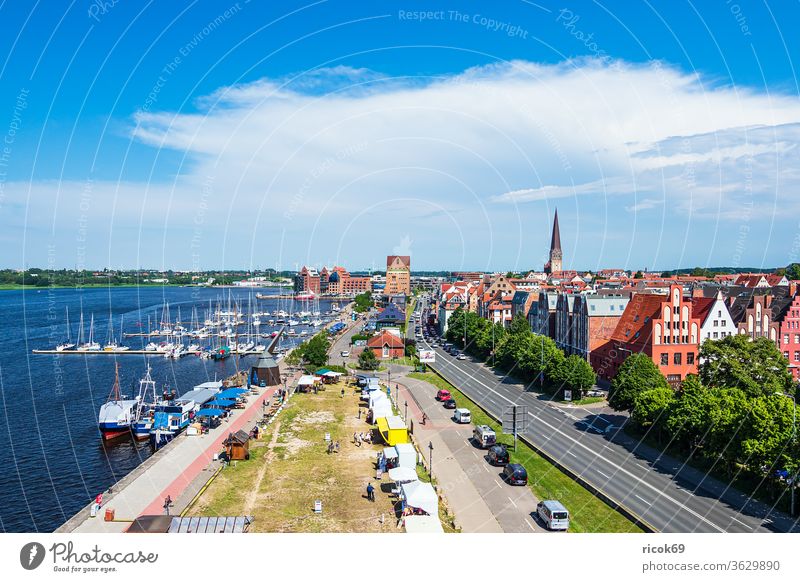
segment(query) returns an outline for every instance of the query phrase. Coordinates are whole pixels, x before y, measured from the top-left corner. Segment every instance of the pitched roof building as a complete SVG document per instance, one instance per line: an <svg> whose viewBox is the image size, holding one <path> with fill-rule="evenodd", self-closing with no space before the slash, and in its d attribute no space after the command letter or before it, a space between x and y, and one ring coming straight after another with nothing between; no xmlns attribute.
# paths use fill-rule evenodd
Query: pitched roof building
<svg viewBox="0 0 800 582"><path fill-rule="evenodd" d="M544 265L544 271L549 274L563 271L562 270L562 261L563 257L561 248L560 233L557 210L556 208L551 238L551 242L548 262Z"/></svg>

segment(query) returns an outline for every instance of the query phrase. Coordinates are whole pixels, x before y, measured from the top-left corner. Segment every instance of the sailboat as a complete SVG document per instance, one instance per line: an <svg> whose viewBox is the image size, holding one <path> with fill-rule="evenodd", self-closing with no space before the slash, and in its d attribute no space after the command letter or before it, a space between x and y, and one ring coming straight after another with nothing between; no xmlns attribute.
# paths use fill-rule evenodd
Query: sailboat
<svg viewBox="0 0 800 582"><path fill-rule="evenodd" d="M71 342L70 335L69 311L67 305L66 310L66 337L65 341L60 344L56 346L56 351L61 351L70 350L75 348L75 344Z"/></svg>
<svg viewBox="0 0 800 582"><path fill-rule="evenodd" d="M138 404L138 399L126 399L120 394L119 377L119 365L115 364L115 380L106 402L101 406L98 416L98 427L104 440L113 440L130 434L131 425L135 417L135 409Z"/></svg>
<svg viewBox="0 0 800 582"><path fill-rule="evenodd" d="M94 333L93 314L90 320L89 337L87 342L78 345L77 350L80 351L98 351L101 349L100 344L94 341ZM82 325L83 319L81 315L81 333L82 331Z"/></svg>

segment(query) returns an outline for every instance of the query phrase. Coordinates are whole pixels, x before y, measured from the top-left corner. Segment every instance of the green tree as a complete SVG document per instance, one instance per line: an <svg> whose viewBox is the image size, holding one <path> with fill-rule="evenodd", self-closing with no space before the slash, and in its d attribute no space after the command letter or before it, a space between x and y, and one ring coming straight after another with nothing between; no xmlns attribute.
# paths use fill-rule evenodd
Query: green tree
<svg viewBox="0 0 800 582"><path fill-rule="evenodd" d="M800 280L800 263L793 263L786 267L784 275L791 280Z"/></svg>
<svg viewBox="0 0 800 582"><path fill-rule="evenodd" d="M288 365L293 367L299 365L302 359L302 351L299 345L289 353L286 357L285 361Z"/></svg>
<svg viewBox="0 0 800 582"><path fill-rule="evenodd" d="M308 363L318 367L326 364L328 360L328 352L330 348L330 343L326 333L323 332L316 335L306 344L302 354L303 359Z"/></svg>
<svg viewBox="0 0 800 582"><path fill-rule="evenodd" d="M374 304L370 292L365 292L355 296L354 301L354 311L361 313L368 311Z"/></svg>
<svg viewBox="0 0 800 582"><path fill-rule="evenodd" d="M701 344L699 373L702 381L706 386L729 387L737 387L743 390L748 396L755 397L762 395L768 395L778 392L790 393L792 389L792 376L788 369L788 363L772 340L763 337L750 341L746 335L736 334L717 340L706 340Z"/></svg>
<svg viewBox="0 0 800 582"><path fill-rule="evenodd" d="M677 393L668 416L666 427L670 432L675 443L680 446L692 450L702 445L709 429L708 420L711 414L711 409L714 404L712 393L701 382L698 376L692 374L686 377Z"/></svg>
<svg viewBox="0 0 800 582"><path fill-rule="evenodd" d="M359 354L358 361L358 365L360 369L365 370L377 370L380 364L372 349L367 347Z"/></svg>
<svg viewBox="0 0 800 582"><path fill-rule="evenodd" d="M749 411L749 400L746 394L739 388L716 388L709 391L711 396L707 424L709 428L705 441L708 450L713 452L706 456L713 456L721 462L728 476L733 475L738 465L738 461L742 458L741 441L738 430Z"/></svg>
<svg viewBox="0 0 800 582"><path fill-rule="evenodd" d="M596 375L590 364L583 357L576 355L570 355L563 360L550 375L552 380L561 387L572 390L574 399L579 399L596 383Z"/></svg>
<svg viewBox="0 0 800 582"><path fill-rule="evenodd" d="M633 279L643 279L643 274L641 270L635 272Z"/></svg>
<svg viewBox="0 0 800 582"><path fill-rule="evenodd" d="M662 432L662 427L667 423L669 411L674 399L674 391L670 388L665 386L641 391L636 394L634 398L634 404L630 418L633 423L643 429L650 430L654 430L658 441L661 442Z"/></svg>
<svg viewBox="0 0 800 582"><path fill-rule="evenodd" d="M666 380L648 355L641 353L635 353L626 358L612 382L609 391L609 405L615 410L633 410L637 394L643 391L668 387Z"/></svg>

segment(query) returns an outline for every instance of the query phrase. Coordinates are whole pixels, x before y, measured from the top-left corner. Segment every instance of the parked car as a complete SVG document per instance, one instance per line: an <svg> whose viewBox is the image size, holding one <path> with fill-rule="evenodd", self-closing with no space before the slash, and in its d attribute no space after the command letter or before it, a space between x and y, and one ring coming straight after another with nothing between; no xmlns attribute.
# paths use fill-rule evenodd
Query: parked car
<svg viewBox="0 0 800 582"><path fill-rule="evenodd" d="M349 357L350 355L350 351L346 350L342 350L340 353L340 356L343 357Z"/></svg>
<svg viewBox="0 0 800 582"><path fill-rule="evenodd" d="M442 402L451 398L451 395L448 389L441 389L437 391L436 399Z"/></svg>
<svg viewBox="0 0 800 582"><path fill-rule="evenodd" d="M464 408L456 408L454 411L453 419L456 423L463 424L469 424L471 421L471 414L469 410Z"/></svg>
<svg viewBox="0 0 800 582"><path fill-rule="evenodd" d="M466 360L467 358L465 354L461 353L459 353L457 357L458 360Z"/></svg>
<svg viewBox="0 0 800 582"><path fill-rule="evenodd" d="M503 472L503 478L509 485L527 485L528 478L526 469L520 464L512 463L506 465Z"/></svg>
<svg viewBox="0 0 800 582"><path fill-rule="evenodd" d="M550 530L567 530L569 526L569 513L565 507L559 502L554 500L545 500L537 503L537 514L544 523L545 527Z"/></svg>
<svg viewBox="0 0 800 582"><path fill-rule="evenodd" d="M449 398L449 399L444 400L443 405L444 403L444 408L449 409L455 409L457 406L456 402L453 398Z"/></svg>
<svg viewBox="0 0 800 582"><path fill-rule="evenodd" d="M488 448L495 444L496 444L496 433L487 425L478 425L473 432L473 438L480 448Z"/></svg>
<svg viewBox="0 0 800 582"><path fill-rule="evenodd" d="M509 454L505 446L496 444L489 448L487 455L487 459L490 464L496 466L504 466L508 464L510 459Z"/></svg>

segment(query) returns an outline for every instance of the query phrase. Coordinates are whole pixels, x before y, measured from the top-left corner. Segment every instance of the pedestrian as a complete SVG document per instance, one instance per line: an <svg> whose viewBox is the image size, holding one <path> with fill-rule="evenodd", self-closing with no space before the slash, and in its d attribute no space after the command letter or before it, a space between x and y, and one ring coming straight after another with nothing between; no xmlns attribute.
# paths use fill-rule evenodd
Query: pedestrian
<svg viewBox="0 0 800 582"><path fill-rule="evenodd" d="M341 398L344 398L345 394L345 390L343 387L341 390Z"/></svg>
<svg viewBox="0 0 800 582"><path fill-rule="evenodd" d="M358 414L358 419L361 419L362 410L360 406L359 405Z"/></svg>
<svg viewBox="0 0 800 582"><path fill-rule="evenodd" d="M357 435L356 433L355 440L356 446L359 447L361 446L361 435L359 432Z"/></svg>
<svg viewBox="0 0 800 582"><path fill-rule="evenodd" d="M335 452L338 453L339 453L340 449L340 444L338 440L336 441L335 442Z"/></svg>
<svg viewBox="0 0 800 582"><path fill-rule="evenodd" d="M170 507L173 503L170 495L169 495L165 498L164 502L164 506L163 504L165 515L169 516L170 514Z"/></svg>
<svg viewBox="0 0 800 582"><path fill-rule="evenodd" d="M375 500L374 492L374 488L371 482L369 482L366 489L367 493L367 497L368 501L374 502Z"/></svg>

